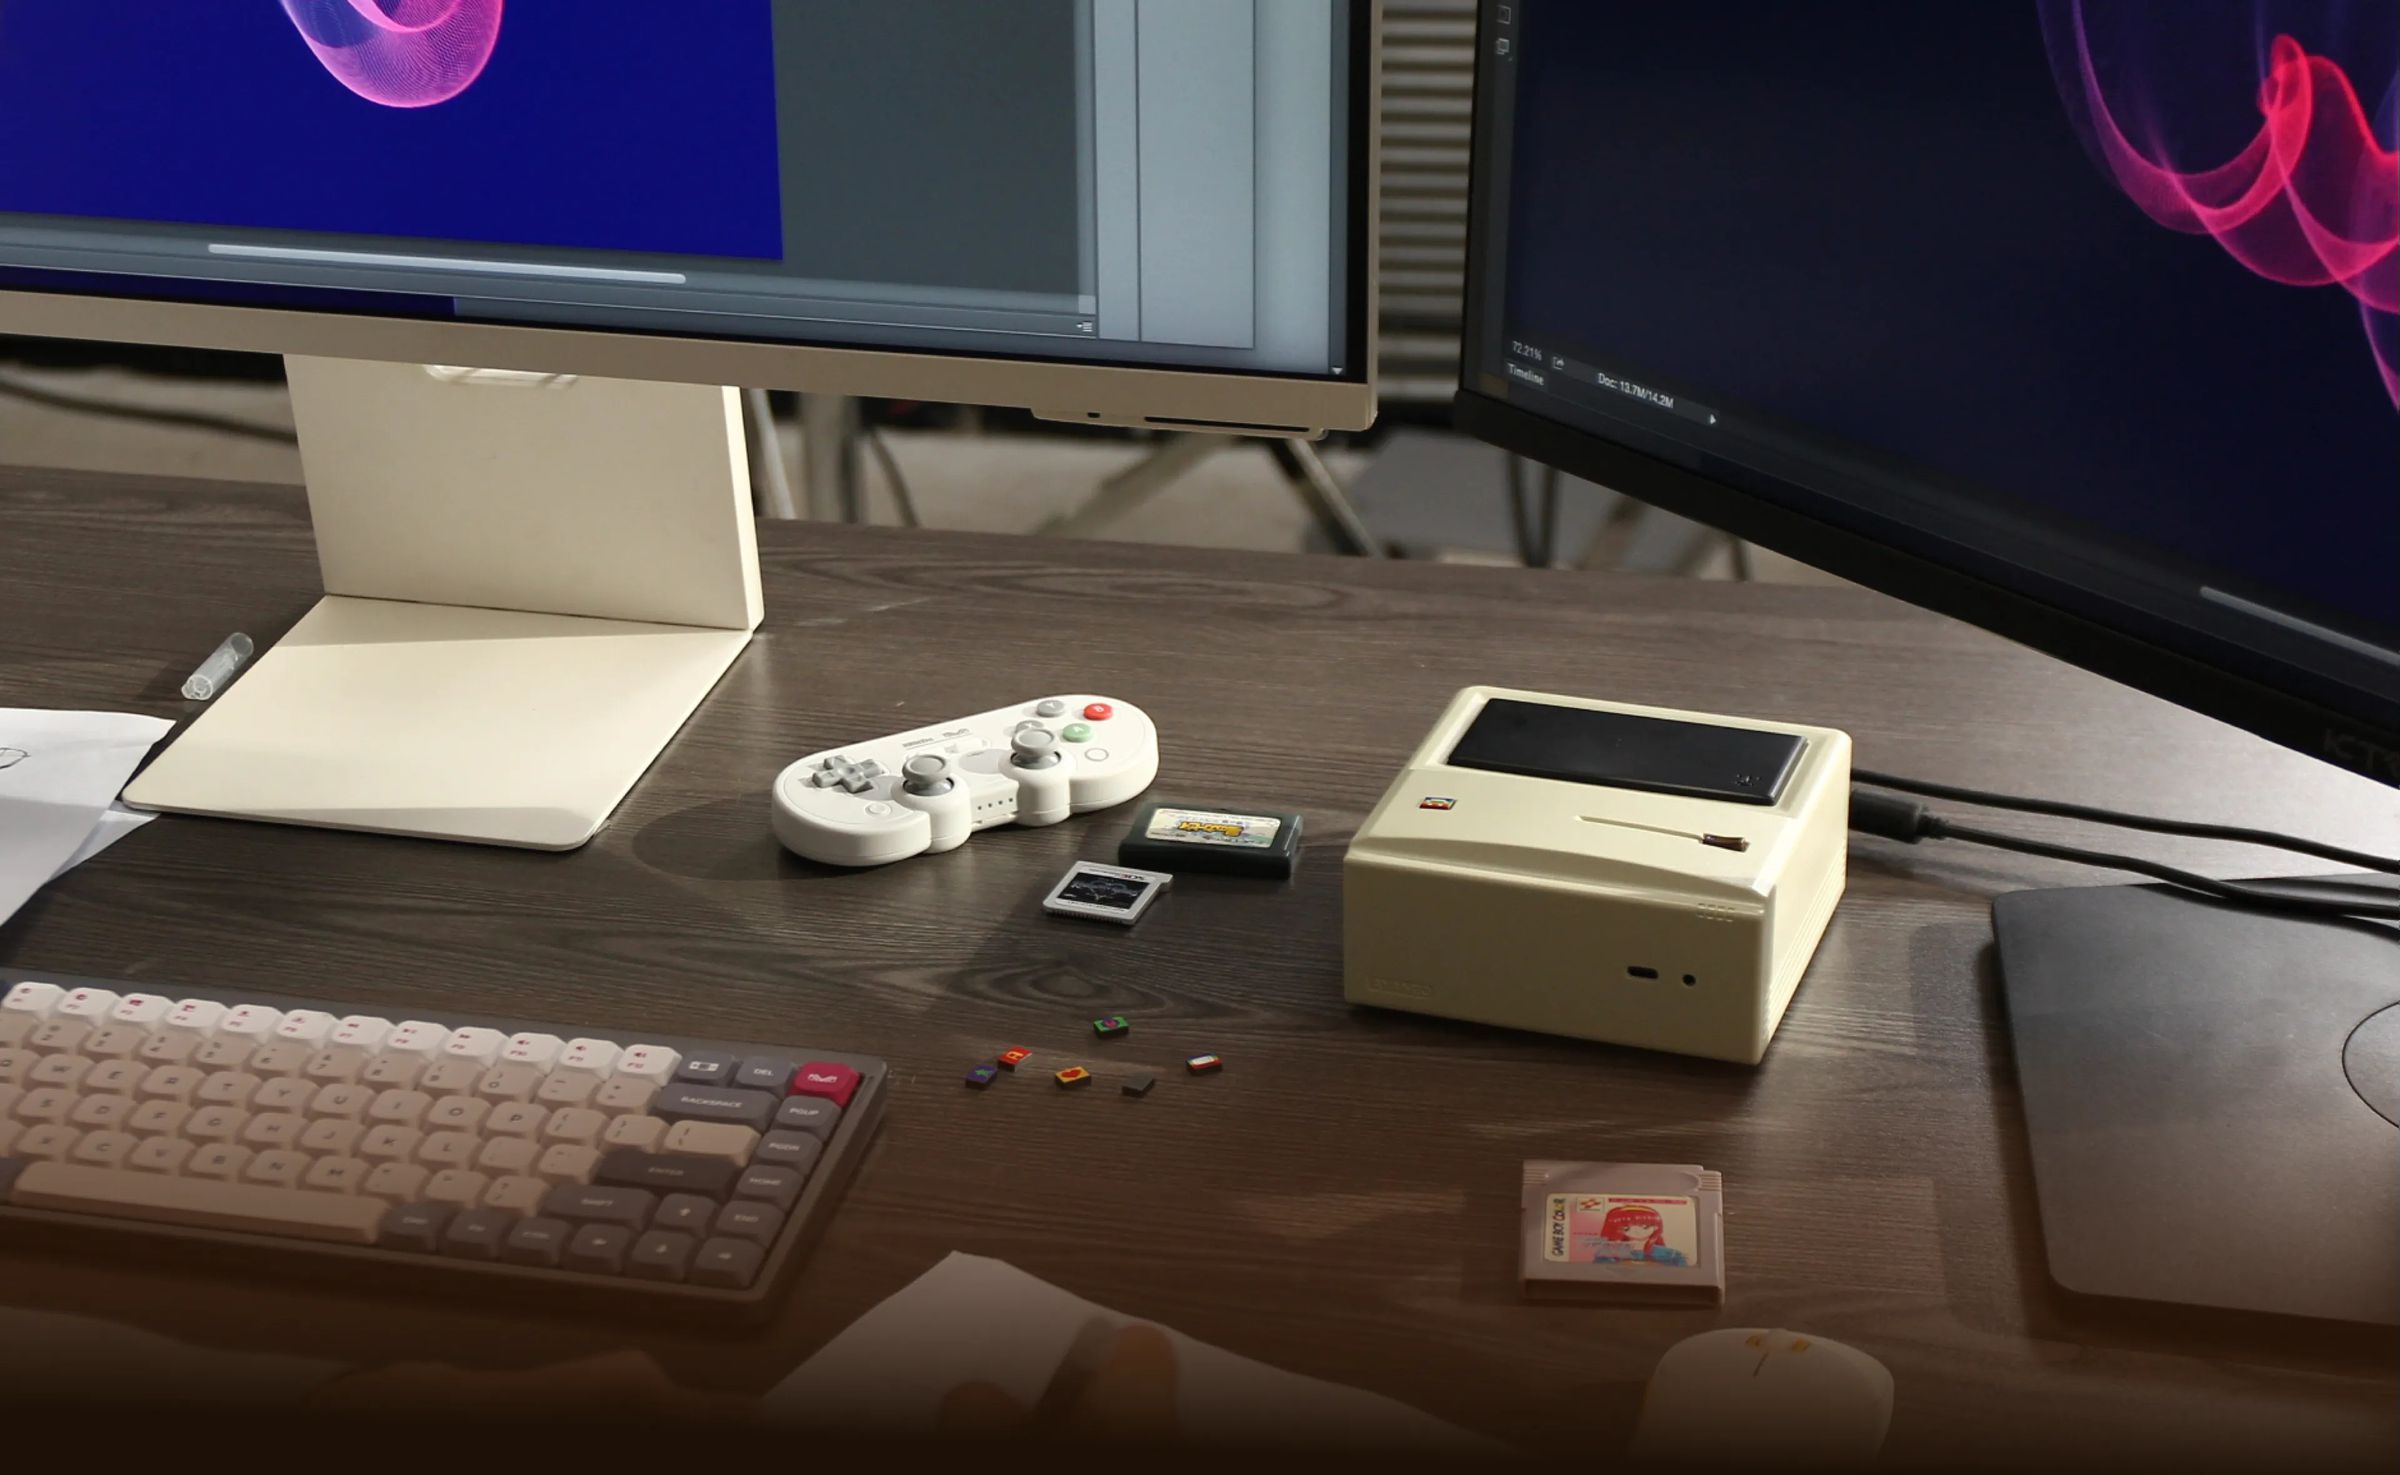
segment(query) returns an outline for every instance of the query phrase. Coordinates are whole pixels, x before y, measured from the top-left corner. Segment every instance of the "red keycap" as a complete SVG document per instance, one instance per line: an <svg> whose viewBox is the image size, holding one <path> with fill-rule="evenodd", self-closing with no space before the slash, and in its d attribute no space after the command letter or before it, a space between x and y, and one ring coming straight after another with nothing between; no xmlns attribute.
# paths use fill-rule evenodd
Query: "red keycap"
<svg viewBox="0 0 2400 1475"><path fill-rule="evenodd" d="M828 1100L841 1107L847 1108L860 1081L859 1072L845 1065L825 1062L810 1062L803 1065L795 1075L789 1091L789 1095L815 1097Z"/></svg>
<svg viewBox="0 0 2400 1475"><path fill-rule="evenodd" d="M1014 1071L1017 1066L1029 1058L1033 1053L1029 1048L1017 1047L1005 1051L997 1057L997 1063L1001 1068Z"/></svg>
<svg viewBox="0 0 2400 1475"><path fill-rule="evenodd" d="M1113 715L1113 705L1103 702L1095 702L1086 706L1083 710L1084 719L1095 722L1109 720Z"/></svg>

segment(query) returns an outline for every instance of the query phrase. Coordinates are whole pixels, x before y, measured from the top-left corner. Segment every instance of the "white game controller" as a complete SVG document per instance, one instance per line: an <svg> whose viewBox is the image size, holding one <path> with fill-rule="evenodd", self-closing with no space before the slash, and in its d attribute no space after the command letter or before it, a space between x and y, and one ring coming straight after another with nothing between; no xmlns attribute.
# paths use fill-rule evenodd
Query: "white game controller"
<svg viewBox="0 0 2400 1475"><path fill-rule="evenodd" d="M805 757L781 772L772 791L773 826L780 843L805 858L836 866L867 867L958 847L975 831L1003 824L1046 825L1129 801L1147 788L1157 772L1157 735L1151 719L1137 707L1105 696L1052 697Z"/></svg>

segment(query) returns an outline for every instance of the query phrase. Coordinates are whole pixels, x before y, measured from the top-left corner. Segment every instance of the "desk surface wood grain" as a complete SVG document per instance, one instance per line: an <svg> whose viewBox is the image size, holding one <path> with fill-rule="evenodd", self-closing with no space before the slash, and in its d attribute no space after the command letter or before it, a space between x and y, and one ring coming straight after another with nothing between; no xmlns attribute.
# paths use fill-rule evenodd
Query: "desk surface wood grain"
<svg viewBox="0 0 2400 1475"><path fill-rule="evenodd" d="M2049 1285L1990 950L1989 898L2011 888L2122 879L1971 850L1857 844L1850 893L1763 1067L1751 1069L1352 1009L1339 996L1340 850L1451 692L1478 681L1844 727L1867 765L1925 777L2286 828L2372 849L2400 843L2396 796L1973 630L1857 590L1722 585L773 523L761 529L768 617L760 636L594 844L564 857L168 816L50 888L0 930L0 963L175 986L179 982L818 1044L887 1056L897 1080L882 1136L779 1320L756 1338L636 1331L0 1250L0 1306L98 1312L213 1345L366 1361L433 1356L480 1365L524 1365L638 1343L696 1385L764 1389L842 1326L954 1249L998 1256L1092 1299L1299 1371L1364 1386L1543 1451L1607 1458L1629 1429L1639 1384L1668 1344L1714 1325L1790 1325L1866 1348L1897 1375L1893 1459L2011 1464L2116 1462L2389 1468L2400 1437L2391 1340L2079 1305ZM955 853L853 875L786 856L767 829L768 782L796 754L1057 690L1103 690L1143 704L1163 729L1161 796L1297 808L1308 815L1306 858L1288 887L1194 878L1135 932L1047 920L1037 901L1070 859L1112 854L1122 816L982 834ZM280 634L317 590L304 505L290 491L10 471L0 474L0 702L190 714L175 688L228 630ZM1730 1297L1721 1311L1529 1306L1515 1288L1516 1176L1528 1157L1699 1161L1725 1174ZM1016 1082L980 1095L959 1086L966 1065L1014 1044L1162 1074L1150 1099ZM2145 848L2231 873L2292 868L2276 858L2158 839ZM1084 1021L1117 1012L1135 1021L1128 1039L1095 1046ZM1228 1065L1203 1081L1166 1068L1205 1049Z"/></svg>

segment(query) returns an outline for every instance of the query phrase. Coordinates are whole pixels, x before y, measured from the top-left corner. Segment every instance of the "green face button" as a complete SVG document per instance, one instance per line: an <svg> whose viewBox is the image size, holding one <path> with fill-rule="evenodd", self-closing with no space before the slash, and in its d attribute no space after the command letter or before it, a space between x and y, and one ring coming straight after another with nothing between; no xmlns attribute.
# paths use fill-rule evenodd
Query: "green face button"
<svg viewBox="0 0 2400 1475"><path fill-rule="evenodd" d="M1061 741L1068 743L1080 743L1090 739L1093 731L1089 724L1080 722L1068 724L1061 732Z"/></svg>

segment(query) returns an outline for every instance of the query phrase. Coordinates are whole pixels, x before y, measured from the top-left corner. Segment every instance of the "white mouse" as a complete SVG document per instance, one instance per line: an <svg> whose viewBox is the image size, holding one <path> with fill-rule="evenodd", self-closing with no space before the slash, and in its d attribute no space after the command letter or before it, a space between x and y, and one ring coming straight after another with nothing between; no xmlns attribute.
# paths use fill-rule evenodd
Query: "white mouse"
<svg viewBox="0 0 2400 1475"><path fill-rule="evenodd" d="M1871 1356L1839 1343L1786 1329L1737 1329L1711 1331L1677 1343L1661 1359L1648 1384L1631 1454L1663 1465L1749 1462L1840 1467L1864 1465L1879 1451L1890 1422L1894 1384L1888 1369Z"/></svg>

